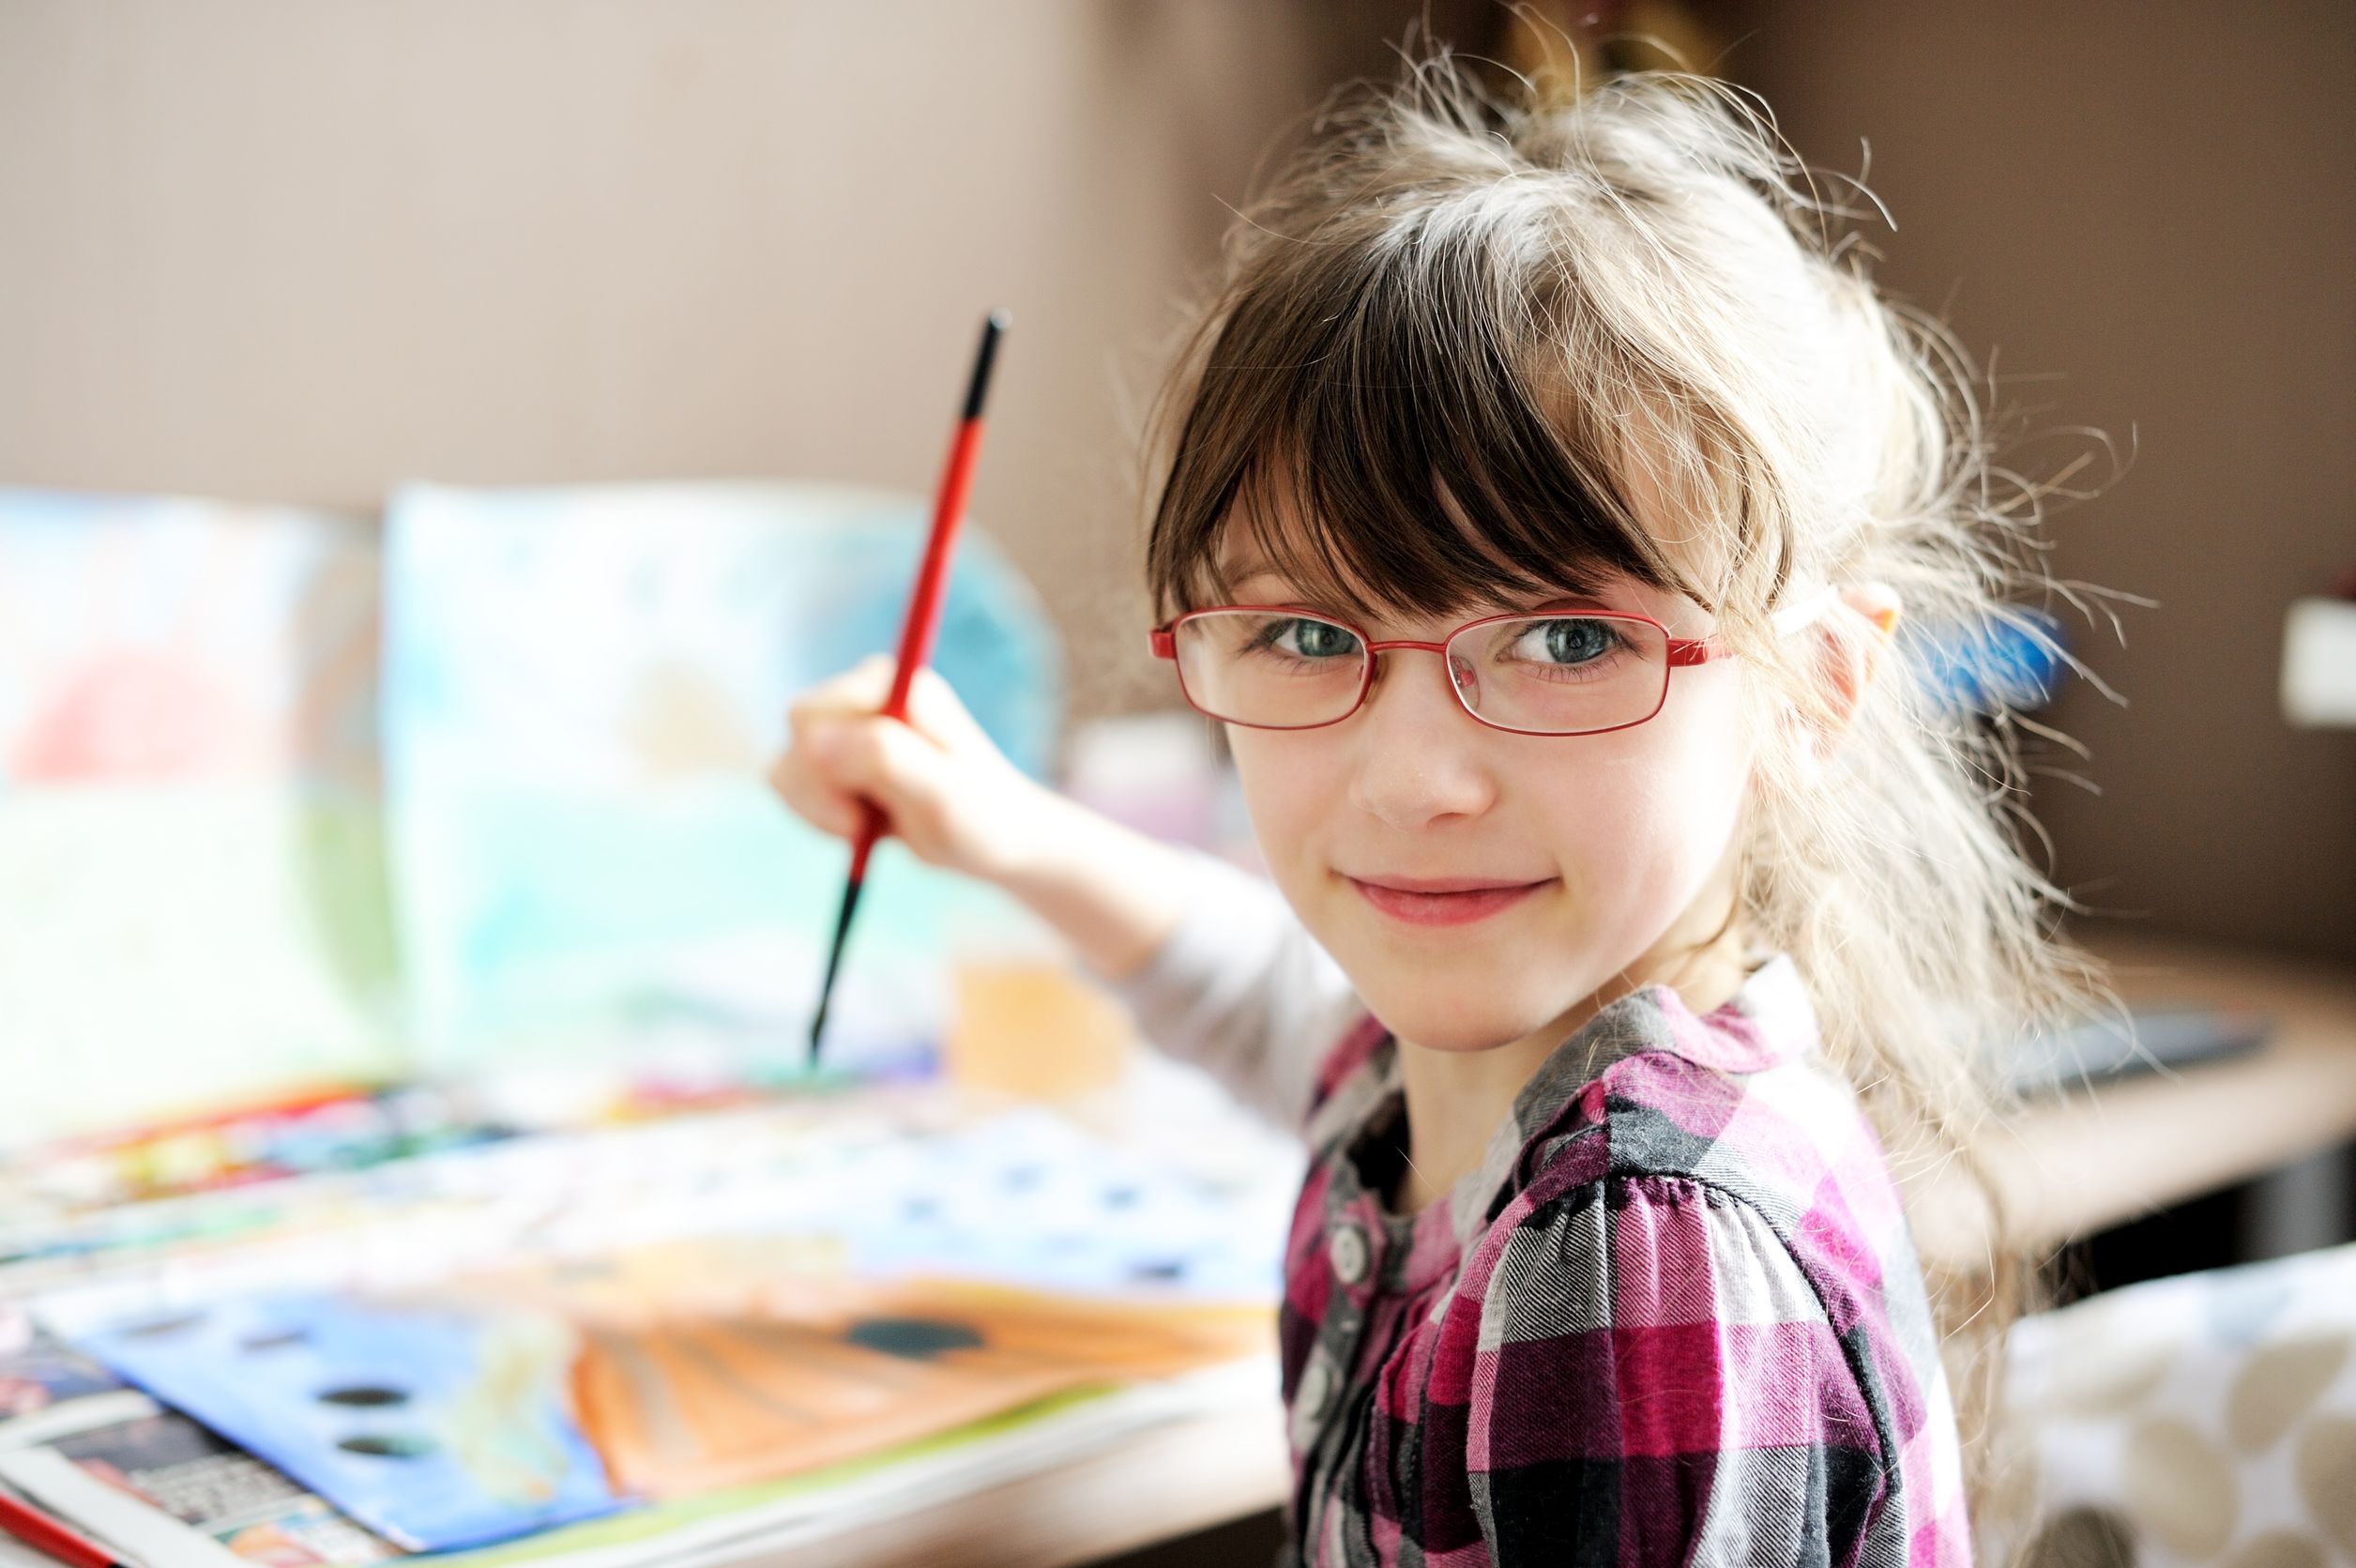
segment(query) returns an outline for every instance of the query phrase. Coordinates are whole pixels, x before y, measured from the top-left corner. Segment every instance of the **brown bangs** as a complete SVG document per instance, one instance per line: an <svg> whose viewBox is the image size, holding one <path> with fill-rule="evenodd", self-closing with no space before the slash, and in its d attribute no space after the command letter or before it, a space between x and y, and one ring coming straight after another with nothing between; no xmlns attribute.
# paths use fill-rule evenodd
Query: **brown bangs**
<svg viewBox="0 0 2356 1568"><path fill-rule="evenodd" d="M1638 521L1608 461L1619 434L1570 393L1561 372L1561 310L1544 309L1494 263L1499 237L1483 223L1446 222L1446 204L1405 226L1391 219L1366 236L1273 241L1248 266L1211 317L1173 443L1148 543L1148 582L1162 614L1230 599L1221 551L1232 527L1258 564L1282 573L1316 604L1354 614L1447 615L1509 597L1590 592L1607 573L1674 586L1676 574Z"/></svg>

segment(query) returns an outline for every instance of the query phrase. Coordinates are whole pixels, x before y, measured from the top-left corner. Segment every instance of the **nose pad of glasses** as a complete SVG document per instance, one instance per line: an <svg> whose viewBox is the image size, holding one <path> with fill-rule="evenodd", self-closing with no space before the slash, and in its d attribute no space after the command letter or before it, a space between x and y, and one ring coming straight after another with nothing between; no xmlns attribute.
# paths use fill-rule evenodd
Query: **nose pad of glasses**
<svg viewBox="0 0 2356 1568"><path fill-rule="evenodd" d="M1445 658L1451 678L1460 697L1468 708L1477 712L1481 695L1478 672L1469 661L1451 652Z"/></svg>

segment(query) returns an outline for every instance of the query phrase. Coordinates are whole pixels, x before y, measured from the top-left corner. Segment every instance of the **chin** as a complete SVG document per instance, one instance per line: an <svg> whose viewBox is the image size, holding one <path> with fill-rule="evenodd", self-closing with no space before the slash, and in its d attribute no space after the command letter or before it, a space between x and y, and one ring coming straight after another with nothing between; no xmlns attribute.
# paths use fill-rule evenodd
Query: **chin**
<svg viewBox="0 0 2356 1568"><path fill-rule="evenodd" d="M1370 997L1366 999L1376 1016L1392 1034L1430 1050L1453 1053L1484 1051L1513 1043L1543 1028L1558 1012L1550 1010L1534 1012L1499 1009L1494 992L1476 1000L1467 997L1460 1004L1426 996L1398 999L1395 1005Z"/></svg>
<svg viewBox="0 0 2356 1568"><path fill-rule="evenodd" d="M1566 973L1559 962L1562 937L1541 943L1490 944L1452 952L1401 951L1391 941L1366 941L1362 933L1345 931L1344 939L1330 948L1371 1012L1393 1035L1430 1050L1452 1053L1481 1052L1513 1043L1541 1031L1576 1005L1593 987L1583 988L1584 964Z"/></svg>

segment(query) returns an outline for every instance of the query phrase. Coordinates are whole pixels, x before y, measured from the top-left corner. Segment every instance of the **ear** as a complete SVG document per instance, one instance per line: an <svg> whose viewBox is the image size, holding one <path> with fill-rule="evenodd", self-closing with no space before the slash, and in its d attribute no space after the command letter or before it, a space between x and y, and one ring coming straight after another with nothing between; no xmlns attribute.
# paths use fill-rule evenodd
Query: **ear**
<svg viewBox="0 0 2356 1568"><path fill-rule="evenodd" d="M1869 582L1841 587L1839 608L1819 622L1812 633L1817 641L1818 666L1825 681L1827 724L1815 740L1818 758L1829 757L1841 742L1864 695L1876 679L1902 615L1898 595L1886 583Z"/></svg>

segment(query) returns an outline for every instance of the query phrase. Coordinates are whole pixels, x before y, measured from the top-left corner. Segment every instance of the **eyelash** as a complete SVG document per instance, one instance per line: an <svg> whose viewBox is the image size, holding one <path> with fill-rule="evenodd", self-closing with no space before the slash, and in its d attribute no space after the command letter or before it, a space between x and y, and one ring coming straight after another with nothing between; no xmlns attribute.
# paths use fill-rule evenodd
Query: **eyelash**
<svg viewBox="0 0 2356 1568"><path fill-rule="evenodd" d="M1267 652L1299 664L1305 664L1327 662L1308 659L1275 647L1276 639L1285 631L1299 624L1303 617L1293 617L1272 621L1269 626L1257 633L1245 648L1245 652ZM1359 641L1353 632L1353 641Z"/></svg>

